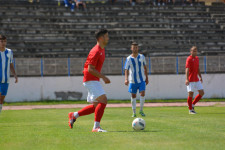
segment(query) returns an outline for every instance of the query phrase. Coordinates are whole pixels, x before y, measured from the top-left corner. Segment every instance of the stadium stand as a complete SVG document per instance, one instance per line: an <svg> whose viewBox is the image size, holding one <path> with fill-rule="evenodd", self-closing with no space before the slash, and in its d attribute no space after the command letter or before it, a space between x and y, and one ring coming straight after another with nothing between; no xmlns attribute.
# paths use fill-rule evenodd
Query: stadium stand
<svg viewBox="0 0 225 150"><path fill-rule="evenodd" d="M16 1L0 0L0 23L1 31L7 35L8 39L8 46L14 50L14 55L20 57L63 57L67 56L74 57L81 57L86 56L90 49L96 43L93 35L95 30L99 28L107 28L110 32L110 42L107 48L106 55L114 57L119 56L125 56L130 53L130 44L132 40L137 41L140 45L142 52L148 56L161 55L184 55L188 53L187 51L192 45L196 45L203 54L219 54L225 52L225 4L221 3L213 3L212 6L206 6L202 2L200 6L155 6L143 4L137 5L133 7L125 3L119 2L113 5L98 3L87 3L87 11L81 11L69 12L63 5L58 6L56 1L51 0L47 1L41 1L40 3L32 4L27 1Z"/></svg>

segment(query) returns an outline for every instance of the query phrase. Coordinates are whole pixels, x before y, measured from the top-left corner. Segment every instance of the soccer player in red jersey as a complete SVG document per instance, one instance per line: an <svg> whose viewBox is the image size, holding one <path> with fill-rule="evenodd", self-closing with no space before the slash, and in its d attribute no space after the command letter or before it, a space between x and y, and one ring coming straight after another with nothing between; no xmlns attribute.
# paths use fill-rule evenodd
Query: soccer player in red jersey
<svg viewBox="0 0 225 150"><path fill-rule="evenodd" d="M107 104L107 98L105 92L102 87L103 86L99 83L100 78L106 83L104 84L109 84L110 80L105 75L101 74L101 70L105 59L105 47L109 41L108 32L106 29L101 29L98 31L96 31L95 35L97 42L97 43L91 50L84 65L83 75L84 73L83 82L84 87L88 90L87 102L93 103L92 104L85 107L77 112L71 112L68 114L69 118L69 125L72 130L73 126L73 125L77 118L82 116L87 115L94 113L95 113L95 119L94 126L92 130L92 132L108 132L100 127L100 122L102 117L104 113L104 110Z"/></svg>
<svg viewBox="0 0 225 150"><path fill-rule="evenodd" d="M190 53L191 55L187 58L186 63L186 71L185 69L186 77L186 82L185 84L187 85L188 99L187 99L189 110L189 114L196 114L196 113L194 109L195 104L201 99L204 94L203 85L202 87L203 80L200 72L199 63L199 59L197 56L197 48L198 47L194 46L190 49ZM194 101L192 103L192 98L195 90L198 90L199 94L195 97ZM199 75L199 79L198 77Z"/></svg>

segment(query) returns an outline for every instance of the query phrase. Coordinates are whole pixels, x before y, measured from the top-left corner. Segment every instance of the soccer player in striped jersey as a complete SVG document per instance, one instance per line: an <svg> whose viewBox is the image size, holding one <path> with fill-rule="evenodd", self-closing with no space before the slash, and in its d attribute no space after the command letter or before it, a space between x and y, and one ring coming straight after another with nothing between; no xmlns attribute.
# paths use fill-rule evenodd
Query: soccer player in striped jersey
<svg viewBox="0 0 225 150"><path fill-rule="evenodd" d="M1 55L0 60L1 58L0 64L0 82L1 80L0 87L0 113L1 113L2 108L5 97L7 94L9 83L10 75L10 71L12 72L15 78L15 83L19 82L14 68L13 61L13 54L11 49L6 48L7 41L6 36L5 36L2 34L0 34L0 51Z"/></svg>
<svg viewBox="0 0 225 150"><path fill-rule="evenodd" d="M189 114L196 114L195 110L194 109L195 104L201 99L204 94L204 92L202 84L203 80L201 74L199 66L199 59L197 56L197 48L198 47L194 46L190 49L190 54L191 54L186 60L186 71L185 69L186 77L186 81L185 83L187 87L188 96L187 100L189 109ZM199 93L195 98L193 102L192 103L192 98L195 90L197 90ZM198 77L199 75L199 79Z"/></svg>
<svg viewBox="0 0 225 150"><path fill-rule="evenodd" d="M132 117L136 117L136 98L137 90L139 90L140 96L140 112L141 116L145 116L144 111L143 113L143 108L145 100L145 89L147 84L149 83L147 69L146 65L146 61L144 55L138 53L138 44L135 42L134 41L131 45L131 49L132 53L131 55L127 57L124 68L125 70L125 85L129 86L128 92L132 93L131 94L131 101L133 113ZM129 75L129 80L128 78Z"/></svg>

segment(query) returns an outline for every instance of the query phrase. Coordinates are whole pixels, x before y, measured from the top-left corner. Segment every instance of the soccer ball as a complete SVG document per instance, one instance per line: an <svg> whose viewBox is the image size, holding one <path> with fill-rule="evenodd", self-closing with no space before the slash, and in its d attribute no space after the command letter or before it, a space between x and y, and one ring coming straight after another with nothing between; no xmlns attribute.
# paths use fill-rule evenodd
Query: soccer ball
<svg viewBox="0 0 225 150"><path fill-rule="evenodd" d="M145 126L145 121L141 118L137 118L133 120L132 125L133 129L137 131L142 130L144 130Z"/></svg>

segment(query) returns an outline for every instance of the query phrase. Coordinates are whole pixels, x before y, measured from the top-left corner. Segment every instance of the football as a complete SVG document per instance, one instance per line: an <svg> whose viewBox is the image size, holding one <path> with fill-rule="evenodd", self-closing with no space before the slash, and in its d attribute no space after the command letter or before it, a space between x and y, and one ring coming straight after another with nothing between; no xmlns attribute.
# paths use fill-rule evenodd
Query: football
<svg viewBox="0 0 225 150"><path fill-rule="evenodd" d="M141 118L137 118L133 120L132 125L133 129L137 131L142 130L146 129L145 128L145 120Z"/></svg>

